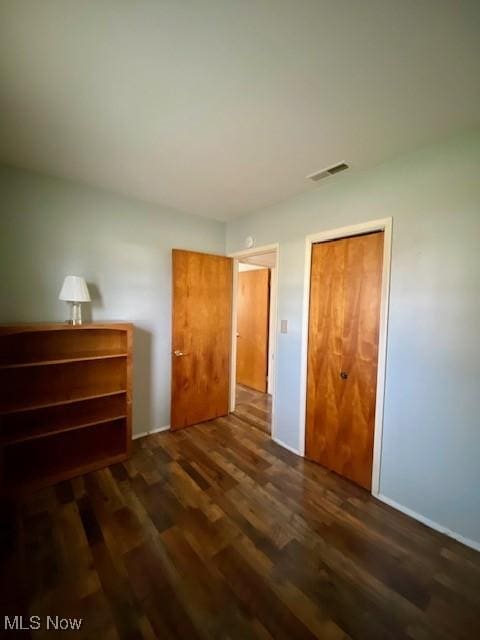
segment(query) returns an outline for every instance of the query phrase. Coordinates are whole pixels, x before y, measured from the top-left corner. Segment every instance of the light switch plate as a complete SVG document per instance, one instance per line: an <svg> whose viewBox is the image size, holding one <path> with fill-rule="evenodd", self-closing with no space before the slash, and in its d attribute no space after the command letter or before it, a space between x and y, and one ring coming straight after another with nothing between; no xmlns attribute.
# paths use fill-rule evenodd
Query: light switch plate
<svg viewBox="0 0 480 640"><path fill-rule="evenodd" d="M284 334L288 333L288 321L286 320L281 320L281 333L285 333Z"/></svg>

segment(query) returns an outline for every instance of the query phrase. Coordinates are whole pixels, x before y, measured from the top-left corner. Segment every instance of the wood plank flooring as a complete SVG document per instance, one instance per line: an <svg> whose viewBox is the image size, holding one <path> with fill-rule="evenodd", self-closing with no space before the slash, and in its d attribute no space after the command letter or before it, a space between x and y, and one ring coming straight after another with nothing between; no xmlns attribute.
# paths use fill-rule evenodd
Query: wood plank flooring
<svg viewBox="0 0 480 640"><path fill-rule="evenodd" d="M474 640L480 637L480 555L384 505L353 484L281 448L259 430L233 416L172 433L157 434L135 442L134 455L128 462L43 490L27 499L8 516L3 510L0 585L1 625L5 614L77 616L83 618L81 631L56 633L55 637L90 638L94 640L171 638L192 639L349 639ZM43 628L30 637L42 638L49 635ZM11 632L11 637L29 637L30 633Z"/></svg>
<svg viewBox="0 0 480 640"><path fill-rule="evenodd" d="M235 414L246 422L268 434L271 434L272 404L272 396L239 384L236 384L236 405Z"/></svg>

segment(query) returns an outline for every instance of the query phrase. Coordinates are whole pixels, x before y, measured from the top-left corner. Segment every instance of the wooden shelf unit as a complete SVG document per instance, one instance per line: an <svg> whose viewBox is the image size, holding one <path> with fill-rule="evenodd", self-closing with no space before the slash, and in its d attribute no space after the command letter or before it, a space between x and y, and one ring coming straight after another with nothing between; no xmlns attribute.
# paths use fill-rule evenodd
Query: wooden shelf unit
<svg viewBox="0 0 480 640"><path fill-rule="evenodd" d="M58 482L125 459L130 455L131 439L132 385L132 352L133 326L128 323L93 323L76 326L65 324L50 323L32 325L0 326L0 494L7 495L20 493Z"/></svg>

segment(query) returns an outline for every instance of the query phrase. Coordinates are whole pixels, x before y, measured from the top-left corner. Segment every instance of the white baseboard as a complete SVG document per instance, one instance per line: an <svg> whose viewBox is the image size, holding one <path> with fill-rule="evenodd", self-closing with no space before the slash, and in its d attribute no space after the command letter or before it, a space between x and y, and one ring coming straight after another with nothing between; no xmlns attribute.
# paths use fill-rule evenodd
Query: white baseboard
<svg viewBox="0 0 480 640"><path fill-rule="evenodd" d="M437 523L422 515L379 493L373 497L375 497L386 504L437 531L444 534L469 547L477 551L480 551L480 543L465 537Z"/></svg>
<svg viewBox="0 0 480 640"><path fill-rule="evenodd" d="M166 426L161 427L144 432L132 435L132 440L134 440L150 435L161 432L166 431L170 429L170 425L166 425Z"/></svg>
<svg viewBox="0 0 480 640"><path fill-rule="evenodd" d="M272 436L272 440L284 448L288 450L296 455L300 455L299 450L292 447L288 445L279 439L275 437Z"/></svg>

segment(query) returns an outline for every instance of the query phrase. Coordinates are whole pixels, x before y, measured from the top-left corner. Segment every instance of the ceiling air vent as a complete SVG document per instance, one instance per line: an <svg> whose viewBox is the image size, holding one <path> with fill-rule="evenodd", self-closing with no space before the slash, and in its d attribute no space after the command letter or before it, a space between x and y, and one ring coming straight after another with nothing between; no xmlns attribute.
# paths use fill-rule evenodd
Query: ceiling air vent
<svg viewBox="0 0 480 640"><path fill-rule="evenodd" d="M315 182L332 175L334 175L349 168L349 165L343 162L337 164L319 171L307 176L307 178Z"/></svg>

